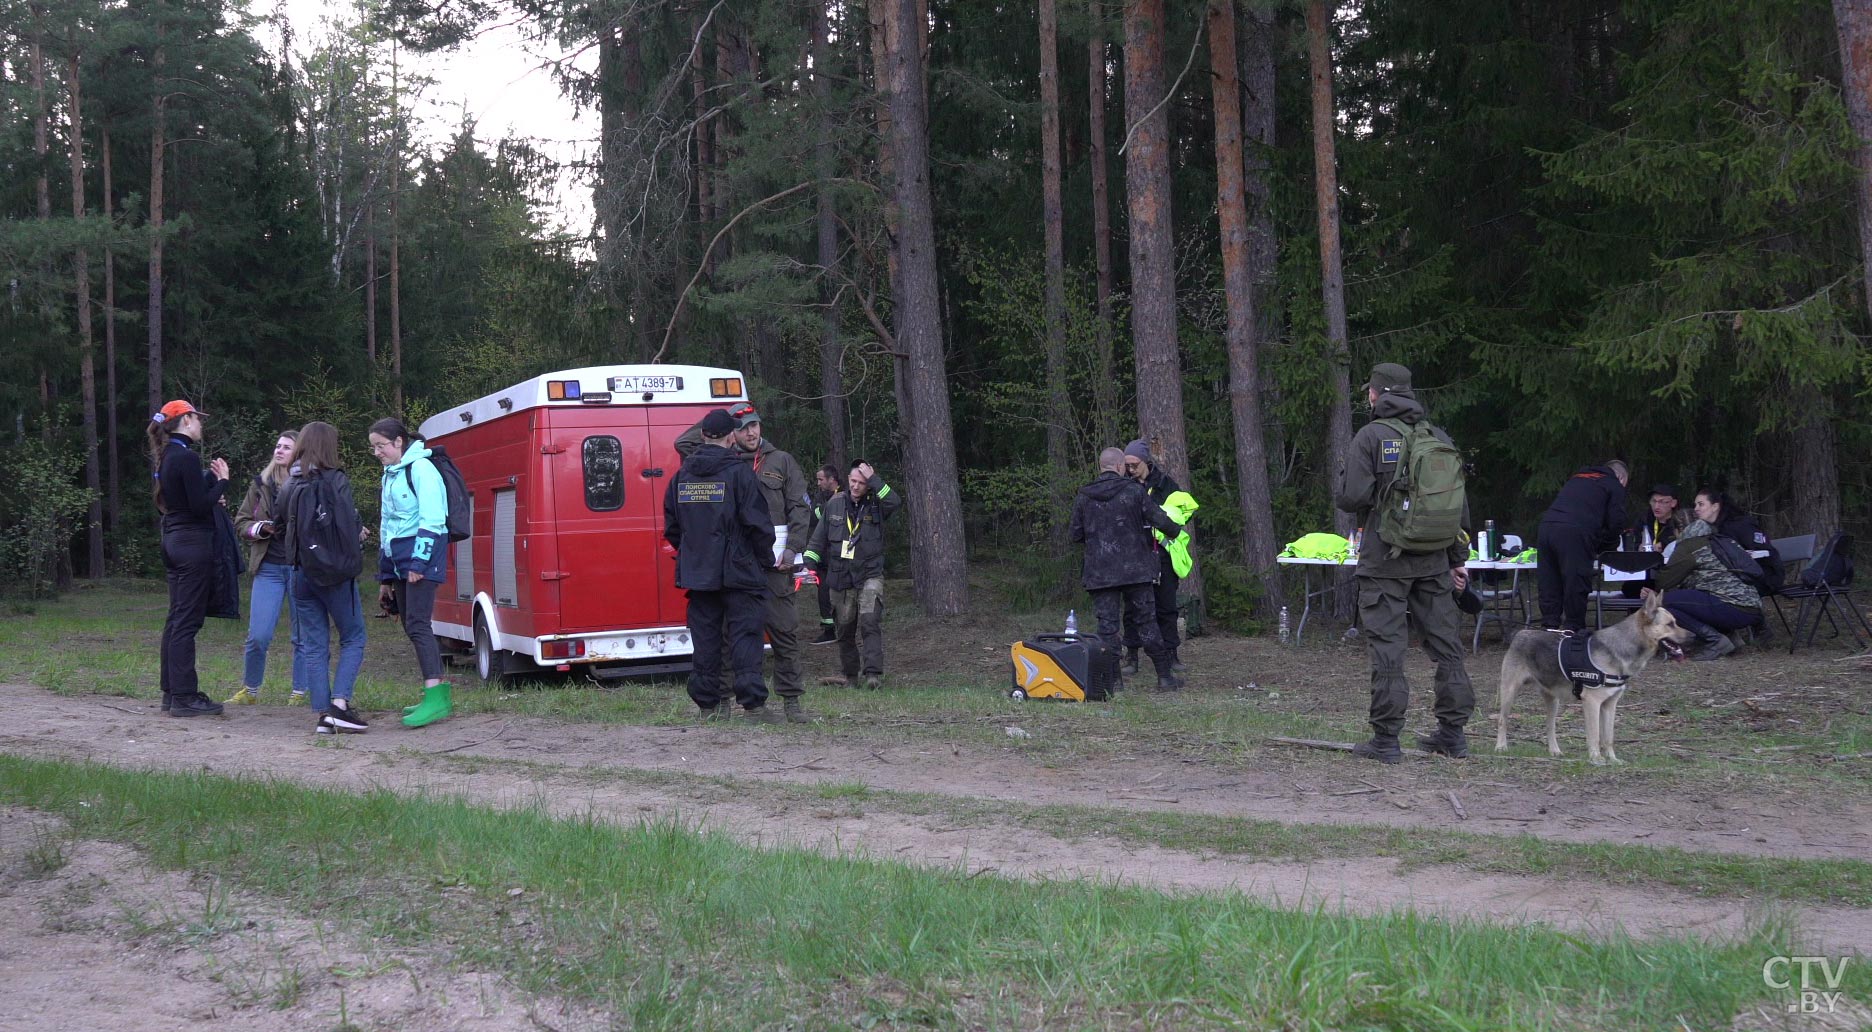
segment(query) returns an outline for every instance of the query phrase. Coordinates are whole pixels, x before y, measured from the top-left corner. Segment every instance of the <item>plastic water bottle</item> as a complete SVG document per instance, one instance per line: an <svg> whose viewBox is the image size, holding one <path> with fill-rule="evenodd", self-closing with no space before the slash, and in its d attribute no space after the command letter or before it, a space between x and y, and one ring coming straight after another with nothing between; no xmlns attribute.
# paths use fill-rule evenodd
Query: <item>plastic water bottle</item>
<svg viewBox="0 0 1872 1032"><path fill-rule="evenodd" d="M1067 618L1063 634L1070 636L1077 636L1078 630L1076 620L1076 610L1069 610L1069 614Z"/></svg>
<svg viewBox="0 0 1872 1032"><path fill-rule="evenodd" d="M1280 644L1285 645L1290 642L1290 620L1288 607L1284 606L1280 609L1278 632Z"/></svg>

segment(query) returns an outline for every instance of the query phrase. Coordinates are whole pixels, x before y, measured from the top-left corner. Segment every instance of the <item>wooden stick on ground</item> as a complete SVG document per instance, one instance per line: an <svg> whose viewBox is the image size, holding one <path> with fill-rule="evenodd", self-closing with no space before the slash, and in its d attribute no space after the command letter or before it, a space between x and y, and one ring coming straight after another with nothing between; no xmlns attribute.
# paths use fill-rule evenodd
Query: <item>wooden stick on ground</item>
<svg viewBox="0 0 1872 1032"><path fill-rule="evenodd" d="M1467 820L1468 816L1460 800L1453 791L1446 791L1446 797L1459 820Z"/></svg>

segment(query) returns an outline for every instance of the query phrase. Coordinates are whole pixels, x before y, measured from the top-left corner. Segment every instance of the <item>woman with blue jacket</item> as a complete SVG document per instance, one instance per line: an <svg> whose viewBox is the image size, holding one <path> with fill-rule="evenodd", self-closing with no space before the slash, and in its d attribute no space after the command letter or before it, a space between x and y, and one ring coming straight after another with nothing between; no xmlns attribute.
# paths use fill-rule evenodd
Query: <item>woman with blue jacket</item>
<svg viewBox="0 0 1872 1032"><path fill-rule="evenodd" d="M414 649L425 686L422 702L406 710L402 721L406 727L422 727L452 716L451 684L444 680L439 648L432 627L435 599L447 573L447 489L424 441L413 436L401 420L390 416L371 425L368 438L372 452L383 465L380 528L380 602L393 604Z"/></svg>

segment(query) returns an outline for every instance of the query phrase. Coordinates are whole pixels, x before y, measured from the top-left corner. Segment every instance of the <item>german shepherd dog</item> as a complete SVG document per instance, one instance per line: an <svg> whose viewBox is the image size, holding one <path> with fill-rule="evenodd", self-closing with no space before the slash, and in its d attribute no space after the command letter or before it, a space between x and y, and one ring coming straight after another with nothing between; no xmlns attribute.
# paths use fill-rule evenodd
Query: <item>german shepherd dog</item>
<svg viewBox="0 0 1872 1032"><path fill-rule="evenodd" d="M1518 632L1512 640L1500 674L1498 731L1495 748L1498 752L1507 749L1509 714L1519 692L1537 687L1543 692L1548 708L1548 752L1555 757L1563 756L1557 737L1557 724L1562 705L1574 692L1571 679L1562 671L1558 655L1560 632L1530 629ZM1677 624L1672 614L1660 606L1660 596L1647 588L1642 608L1626 619L1593 635L1587 645L1592 662L1602 673L1623 679L1637 676L1662 647L1674 662L1685 658L1681 643L1691 640L1693 633ZM1592 764L1621 763L1614 750L1617 706L1627 686L1588 687L1579 693L1583 706L1589 759Z"/></svg>

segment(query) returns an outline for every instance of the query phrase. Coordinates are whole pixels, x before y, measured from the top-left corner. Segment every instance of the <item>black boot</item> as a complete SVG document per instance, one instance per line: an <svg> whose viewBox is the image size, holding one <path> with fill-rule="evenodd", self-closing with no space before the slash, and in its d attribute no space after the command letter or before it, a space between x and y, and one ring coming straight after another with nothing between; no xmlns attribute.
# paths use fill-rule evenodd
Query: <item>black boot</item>
<svg viewBox="0 0 1872 1032"><path fill-rule="evenodd" d="M1421 735L1417 737L1418 747L1424 751L1443 755L1456 759L1465 759L1469 757L1468 745L1465 732L1462 727L1440 722L1437 731L1431 735Z"/></svg>
<svg viewBox="0 0 1872 1032"><path fill-rule="evenodd" d="M1138 675L1141 669L1140 652L1139 648L1128 648L1121 670L1123 674L1128 677Z"/></svg>
<svg viewBox="0 0 1872 1032"><path fill-rule="evenodd" d="M172 717L185 718L207 715L221 715L224 706L199 693L172 698L168 715Z"/></svg>
<svg viewBox="0 0 1872 1032"><path fill-rule="evenodd" d="M1728 655L1736 650L1736 645L1730 638L1712 628L1698 634L1697 640L1702 647L1692 658L1699 661L1712 661Z"/></svg>
<svg viewBox="0 0 1872 1032"><path fill-rule="evenodd" d="M1181 660L1178 649L1174 649L1169 650L1170 664L1170 668L1173 673L1180 675L1186 671L1186 667Z"/></svg>
<svg viewBox="0 0 1872 1032"><path fill-rule="evenodd" d="M1351 753L1357 757L1374 760L1389 765L1401 764L1402 754L1396 735L1384 735L1375 733L1370 740L1356 744Z"/></svg>
<svg viewBox="0 0 1872 1032"><path fill-rule="evenodd" d="M1160 655L1153 655L1151 659L1157 676L1157 684L1152 690L1158 693L1176 692L1183 687L1183 680L1176 675L1171 665L1170 655L1167 651Z"/></svg>

